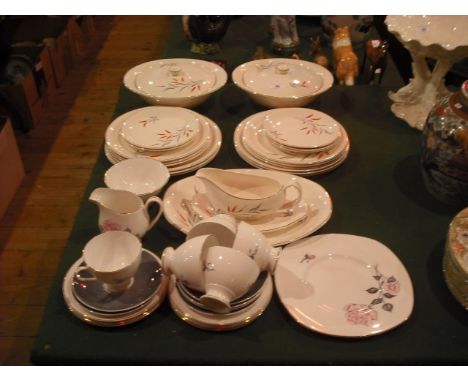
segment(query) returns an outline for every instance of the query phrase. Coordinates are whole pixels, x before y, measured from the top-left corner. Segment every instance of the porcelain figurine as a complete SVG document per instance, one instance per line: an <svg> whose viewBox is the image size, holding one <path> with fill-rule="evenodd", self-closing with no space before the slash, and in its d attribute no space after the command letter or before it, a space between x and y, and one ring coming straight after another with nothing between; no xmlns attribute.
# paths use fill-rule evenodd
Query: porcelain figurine
<svg viewBox="0 0 468 382"><path fill-rule="evenodd" d="M361 70L362 82L369 84L381 84L384 73L387 65L388 43L389 42L385 40L373 39L367 42Z"/></svg>
<svg viewBox="0 0 468 382"><path fill-rule="evenodd" d="M310 48L309 53L312 58L312 61L326 68L328 68L329 62L327 57L323 51L322 50L321 45L320 36L315 36L317 37L311 37L310 40Z"/></svg>
<svg viewBox="0 0 468 382"><path fill-rule="evenodd" d="M295 16L271 16L270 20L270 24L273 35L273 41L272 48L274 53L280 55L288 57L297 52L299 47L299 39L297 31Z"/></svg>
<svg viewBox="0 0 468 382"><path fill-rule="evenodd" d="M230 21L230 16L222 16L206 15L204 16L182 16L183 29L187 37L192 41L191 52L201 54L212 54L217 53L221 50L219 44L219 43L224 36L228 28Z"/></svg>
<svg viewBox="0 0 468 382"><path fill-rule="evenodd" d="M370 30L373 25L373 16L365 15L352 15L354 16L346 15L335 15L333 16L322 16L321 21L322 29L325 36L332 38L337 29L341 27L346 26L349 28L351 41L356 44L364 41L368 35Z"/></svg>
<svg viewBox="0 0 468 382"><path fill-rule="evenodd" d="M358 60L356 55L353 50L349 33L349 28L345 26L336 29L333 39L332 45L333 47L333 53L335 68L335 74L340 84L344 84L348 86L353 86L359 71L358 66Z"/></svg>
<svg viewBox="0 0 468 382"><path fill-rule="evenodd" d="M468 81L465 81L462 86L460 92L444 96L436 104L430 113L423 131L422 140L422 152L421 161L424 181L427 188L432 195L443 202L451 205L464 206L468 205Z"/></svg>
<svg viewBox="0 0 468 382"><path fill-rule="evenodd" d="M385 23L388 28L389 32L393 33L409 52L412 59L413 78L403 87L396 92L390 92L389 97L393 102L391 109L395 116L404 120L412 127L422 130L424 126L429 113L439 98L448 94L444 81L445 76L455 62L460 60L468 55L468 16L464 15L439 16L431 15L418 16L414 15L403 16L391 15L386 18ZM437 61L432 70L428 65L427 57L433 58Z"/></svg>

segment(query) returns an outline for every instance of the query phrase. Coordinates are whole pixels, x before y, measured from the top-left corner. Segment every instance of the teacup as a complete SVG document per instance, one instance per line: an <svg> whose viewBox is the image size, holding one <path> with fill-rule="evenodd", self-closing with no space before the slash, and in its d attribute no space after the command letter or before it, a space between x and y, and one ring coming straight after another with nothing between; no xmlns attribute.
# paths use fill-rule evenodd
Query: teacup
<svg viewBox="0 0 468 382"><path fill-rule="evenodd" d="M244 295L259 276L260 270L257 264L249 257L241 251L231 248L219 246L214 246L208 249L205 271L205 293L200 299L203 305L208 309L218 313L227 313L231 311L231 307L230 302Z"/></svg>
<svg viewBox="0 0 468 382"><path fill-rule="evenodd" d="M280 250L282 249L273 247L260 230L253 226L243 221L238 224L238 230L232 247L246 254L255 261L261 270L265 270L273 274L275 269Z"/></svg>
<svg viewBox="0 0 468 382"><path fill-rule="evenodd" d="M135 274L140 264L141 258L142 245L139 239L131 233L123 231L107 231L92 238L84 247L82 257L85 265L78 268L77 273L77 278L89 280L94 279L103 283L103 288L110 293L119 293L129 288L133 283ZM79 271L85 270L93 275L93 277L80 277Z"/></svg>
<svg viewBox="0 0 468 382"><path fill-rule="evenodd" d="M202 235L211 234L215 236L221 246L232 247L237 231L237 220L232 216L224 214L219 214L203 220L194 225L187 234L187 240Z"/></svg>
<svg viewBox="0 0 468 382"><path fill-rule="evenodd" d="M286 191L290 188L294 188L296 191L295 199L287 201L294 205L302 199L302 190L300 185L296 182L292 181L284 185L272 178L262 176L247 174L243 174L232 171L213 168L201 168L194 176L204 184L208 198L216 211L233 215L240 218L252 218L267 215L280 209L286 202Z"/></svg>
<svg viewBox="0 0 468 382"><path fill-rule="evenodd" d="M211 247L219 245L218 241L214 235L202 235L190 239L182 244L176 249L168 247L163 251L162 258L162 268L164 273L169 274L174 274L176 278L191 288L199 291L204 292L204 274L204 270L206 262L207 251Z"/></svg>
<svg viewBox="0 0 468 382"><path fill-rule="evenodd" d="M132 158L121 161L109 168L104 175L104 181L108 188L119 190L129 191L141 197L144 201L150 197L158 194L168 181L170 176L168 169L164 164L154 159L140 157L142 158Z"/></svg>

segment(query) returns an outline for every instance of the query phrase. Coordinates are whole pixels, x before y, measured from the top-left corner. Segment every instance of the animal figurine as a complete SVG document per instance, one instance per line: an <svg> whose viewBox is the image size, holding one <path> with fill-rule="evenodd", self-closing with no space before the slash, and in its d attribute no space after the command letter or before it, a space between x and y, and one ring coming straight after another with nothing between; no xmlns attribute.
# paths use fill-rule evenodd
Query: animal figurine
<svg viewBox="0 0 468 382"><path fill-rule="evenodd" d="M348 86L354 85L356 76L359 74L358 59L352 47L348 26L336 28L332 43L335 68L335 74L340 84L344 84Z"/></svg>
<svg viewBox="0 0 468 382"><path fill-rule="evenodd" d="M328 68L328 64L329 64L327 56L324 54L321 48L320 36L316 36L318 37L310 37L309 48L309 53L312 58L312 61L326 68Z"/></svg>
<svg viewBox="0 0 468 382"><path fill-rule="evenodd" d="M383 75L386 68L387 62L387 55L389 46L388 41L384 40L375 39L367 41L361 70L362 82L370 84L374 84L376 83L381 84Z"/></svg>

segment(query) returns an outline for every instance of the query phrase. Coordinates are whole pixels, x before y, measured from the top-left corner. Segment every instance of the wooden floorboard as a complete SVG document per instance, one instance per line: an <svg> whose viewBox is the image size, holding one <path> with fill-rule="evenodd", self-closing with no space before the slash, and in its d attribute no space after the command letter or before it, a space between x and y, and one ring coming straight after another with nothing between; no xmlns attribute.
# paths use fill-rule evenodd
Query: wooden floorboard
<svg viewBox="0 0 468 382"><path fill-rule="evenodd" d="M110 17L100 16L95 18L97 34L88 47L88 53L75 64L61 87L48 96L43 118L37 127L27 134L20 134L17 138L26 171L26 176L8 210L0 223L0 365L28 365L30 351L36 337L50 286L101 145L105 129L111 120L124 72L134 65L160 57L166 38L171 16L124 16Z"/></svg>

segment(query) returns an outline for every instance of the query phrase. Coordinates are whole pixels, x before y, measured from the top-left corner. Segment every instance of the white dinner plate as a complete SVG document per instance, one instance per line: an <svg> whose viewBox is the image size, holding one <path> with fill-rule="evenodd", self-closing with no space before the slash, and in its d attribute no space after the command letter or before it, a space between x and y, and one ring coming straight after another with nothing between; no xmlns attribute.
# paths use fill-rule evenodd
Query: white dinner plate
<svg viewBox="0 0 468 382"><path fill-rule="evenodd" d="M364 337L383 333L403 323L410 317L414 302L412 283L407 271L396 255L382 243L369 238L343 234L325 234L311 237L289 245L283 249L275 271L275 284L280 300L288 312L298 323L307 328L325 334L343 337Z"/></svg>

